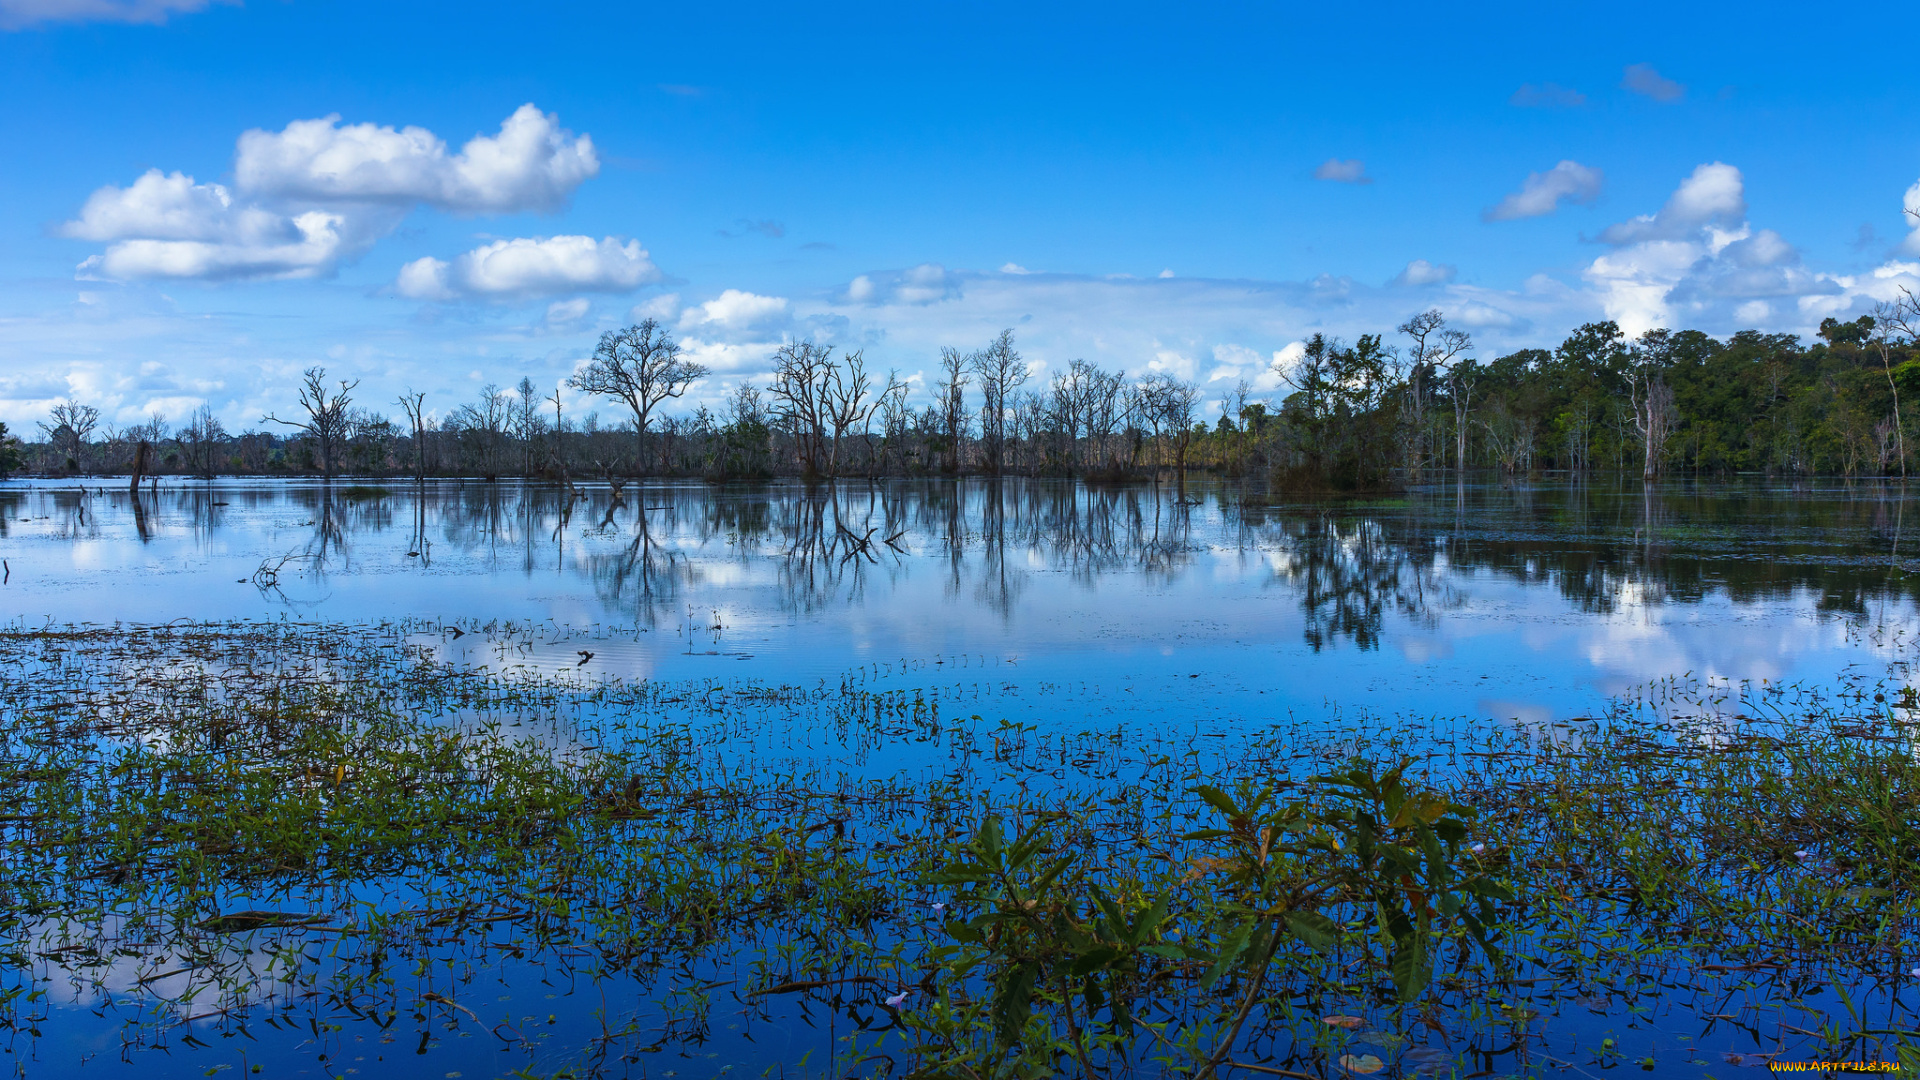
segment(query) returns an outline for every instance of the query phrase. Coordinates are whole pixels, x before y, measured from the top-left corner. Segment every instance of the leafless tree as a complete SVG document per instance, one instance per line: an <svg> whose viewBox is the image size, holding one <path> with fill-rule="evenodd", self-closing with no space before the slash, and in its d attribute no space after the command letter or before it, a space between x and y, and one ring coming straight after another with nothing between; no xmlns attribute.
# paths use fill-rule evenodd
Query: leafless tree
<svg viewBox="0 0 1920 1080"><path fill-rule="evenodd" d="M1153 374L1140 384L1141 398L1156 432L1164 431L1174 450L1176 485L1183 491L1187 450L1192 436L1199 393L1196 386L1163 372Z"/></svg>
<svg viewBox="0 0 1920 1080"><path fill-rule="evenodd" d="M1897 386L1892 371L1891 361L1895 335L1912 342L1920 328L1920 299L1903 287L1901 297L1893 302L1884 302L1876 306L1873 314L1874 324L1869 341L1882 361L1884 373L1893 396L1895 447L1900 463L1900 471L1903 482L1908 477L1907 457L1904 445L1904 431Z"/></svg>
<svg viewBox="0 0 1920 1080"><path fill-rule="evenodd" d="M941 353L941 364L944 380L936 386L935 393L947 452L945 471L958 475L962 467L961 444L967 433L968 424L965 406L965 389L969 380L967 369L968 358L957 349L945 346Z"/></svg>
<svg viewBox="0 0 1920 1080"><path fill-rule="evenodd" d="M205 480L212 480L217 470L217 454L219 445L228 438L223 425L208 404L203 404L190 416L189 421L180 431L180 439L186 452L188 466Z"/></svg>
<svg viewBox="0 0 1920 1080"><path fill-rule="evenodd" d="M1445 325L1444 316L1436 309L1430 309L1403 322L1396 330L1411 339L1406 384L1409 401L1407 467L1410 476L1417 481L1427 455L1426 438L1431 383L1442 377L1448 377L1455 392L1456 466L1463 467L1466 428L1473 382L1472 363L1463 356L1473 346L1470 334Z"/></svg>
<svg viewBox="0 0 1920 1080"><path fill-rule="evenodd" d="M1643 480L1653 480L1659 475L1665 444L1678 417L1673 391L1663 378L1662 361L1668 338L1667 331L1655 329L1643 334L1634 348L1627 373L1629 394L1635 426L1642 438L1644 451Z"/></svg>
<svg viewBox="0 0 1920 1080"><path fill-rule="evenodd" d="M349 435L350 421L348 414L349 395L359 382L340 380L338 392L328 391L324 367L315 366L304 370L298 401L309 416L305 422L284 420L268 413L261 421L281 424L298 429L314 440L319 448L324 479L330 480L333 476L337 451Z"/></svg>
<svg viewBox="0 0 1920 1080"><path fill-rule="evenodd" d="M841 364L827 363L821 392L825 415L831 427L831 444L827 461L827 476L836 475L840 467L843 440L850 434L867 435L873 415L886 399L904 388L893 371L889 371L886 386L874 394L871 377L865 372L863 352L843 353Z"/></svg>
<svg viewBox="0 0 1920 1080"><path fill-rule="evenodd" d="M506 440L512 409L511 398L496 385L488 383L475 403L461 406L454 414L454 419L474 453L475 460L483 476L490 480L496 479L501 471L501 456Z"/></svg>
<svg viewBox="0 0 1920 1080"><path fill-rule="evenodd" d="M693 383L709 375L708 367L680 358L680 346L656 320L650 318L637 325L603 334L588 365L569 379L567 384L583 392L610 397L625 403L634 414L638 460L644 469L646 433L652 412L664 401L682 396Z"/></svg>
<svg viewBox="0 0 1920 1080"><path fill-rule="evenodd" d="M995 476L1003 473L1009 401L1014 392L1027 380L1029 373L1014 345L1012 329L1005 329L984 348L969 357L969 366L979 376L984 397L982 438L986 443L988 468Z"/></svg>
<svg viewBox="0 0 1920 1080"><path fill-rule="evenodd" d="M781 345L773 357L773 380L769 387L775 417L791 433L802 473L809 480L820 478L829 470L828 453L831 407L828 398L834 369L830 347L806 341L790 341Z"/></svg>
<svg viewBox="0 0 1920 1080"><path fill-rule="evenodd" d="M50 444L63 453L71 468L84 468L85 446L99 423L100 414L98 409L70 398L52 407L49 420L38 425Z"/></svg>
<svg viewBox="0 0 1920 1080"><path fill-rule="evenodd" d="M414 451L416 481L423 482L425 477L426 428L423 408L424 392L415 392L410 389L398 399L409 423Z"/></svg>

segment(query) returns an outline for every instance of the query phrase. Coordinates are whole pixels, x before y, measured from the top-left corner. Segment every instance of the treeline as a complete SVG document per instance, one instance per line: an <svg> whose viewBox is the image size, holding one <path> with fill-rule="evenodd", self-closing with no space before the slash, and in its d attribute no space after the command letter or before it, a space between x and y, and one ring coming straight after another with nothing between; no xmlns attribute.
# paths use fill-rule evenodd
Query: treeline
<svg viewBox="0 0 1920 1080"><path fill-rule="evenodd" d="M1007 330L977 351L942 350L935 383L917 395L896 374L871 371L863 355L801 340L778 348L770 379L739 385L718 409L672 407L711 372L684 357L670 333L651 320L607 335L568 385L617 411L615 419L569 411L567 397L524 380L441 411L412 391L397 400L398 418L355 399L357 385L311 367L294 394L298 411L261 417L261 428L230 434L207 406L175 428L162 415L122 430L102 425L97 408L71 399L54 407L35 442L21 444L0 428L0 467L60 476L93 473L538 478L665 476L735 479L990 475L1067 476L1112 480L1204 470L1300 490L1376 490L1473 470L1590 472L1905 475L1914 461L1904 436L1920 403L1920 305L1909 297L1849 323L1827 319L1810 345L1791 335L1744 331L1722 341L1697 331L1653 330L1629 340L1612 321L1583 325L1554 349L1525 349L1482 362L1469 336L1429 310L1386 335L1363 335L1351 344L1316 334L1283 371L1281 394L1261 397L1246 380L1220 394L1217 415L1201 415L1202 390L1166 373L1130 376L1078 360L1038 382Z"/></svg>

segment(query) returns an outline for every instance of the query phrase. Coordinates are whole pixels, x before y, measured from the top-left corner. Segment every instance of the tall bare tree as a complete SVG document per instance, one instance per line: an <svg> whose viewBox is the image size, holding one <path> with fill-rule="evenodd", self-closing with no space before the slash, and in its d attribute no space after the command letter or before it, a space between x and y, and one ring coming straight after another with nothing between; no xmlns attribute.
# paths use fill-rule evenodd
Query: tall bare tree
<svg viewBox="0 0 1920 1080"><path fill-rule="evenodd" d="M954 347L942 347L940 364L945 379L934 388L947 452L945 471L956 476L962 469L962 443L967 433L968 423L965 405L965 389L969 381L968 358Z"/></svg>
<svg viewBox="0 0 1920 1080"><path fill-rule="evenodd" d="M98 409L70 398L52 407L49 420L38 425L49 442L62 452L72 468L83 469L85 464L85 448L101 417Z"/></svg>
<svg viewBox="0 0 1920 1080"><path fill-rule="evenodd" d="M781 345L773 357L773 379L768 389L773 401L773 413L793 437L802 475L810 480L821 478L831 468L828 459L832 407L828 399L835 376L830 347L807 341L789 341Z"/></svg>
<svg viewBox="0 0 1920 1080"><path fill-rule="evenodd" d="M298 401L309 417L306 421L283 420L271 414L264 416L261 421L281 424L298 429L314 440L319 448L324 479L330 480L334 473L337 451L349 436L351 424L348 412L351 391L358 385L358 381L339 380L339 391L328 390L325 369L318 365L304 370Z"/></svg>
<svg viewBox="0 0 1920 1080"><path fill-rule="evenodd" d="M407 417L412 434L415 464L415 477L417 482L423 482L425 477L425 454L426 432L423 409L424 393L409 390L397 400Z"/></svg>
<svg viewBox="0 0 1920 1080"><path fill-rule="evenodd" d="M1877 305L1873 314L1874 324L1869 341L1882 361L1884 373L1893 396L1893 417L1901 477L1905 481L1908 475L1907 456L1904 446L1904 431L1897 385L1893 374L1891 361L1895 334L1912 342L1920 330L1920 299L1903 287L1901 297L1895 301Z"/></svg>
<svg viewBox="0 0 1920 1080"><path fill-rule="evenodd" d="M1005 329L984 348L969 357L970 368L979 376L984 397L982 438L987 444L988 468L995 475L1003 474L1009 402L1014 392L1027 380L1029 373L1023 360L1015 348L1012 329Z"/></svg>
<svg viewBox="0 0 1920 1080"><path fill-rule="evenodd" d="M1438 309L1430 309L1403 322L1396 330L1411 339L1406 382L1409 409L1407 469L1411 479L1418 480L1427 455L1427 424L1432 384L1439 378L1452 375L1462 362L1463 354L1473 347L1471 337L1466 332L1446 326L1444 317ZM1467 405L1471 401L1471 371L1453 385L1466 393L1456 395L1456 458L1463 460Z"/></svg>
<svg viewBox="0 0 1920 1080"><path fill-rule="evenodd" d="M1653 480L1658 476L1663 462L1664 448L1678 417L1673 391L1663 376L1670 336L1667 330L1655 329L1643 333L1632 350L1627 374L1630 403L1632 407L1635 426L1643 439L1643 480Z"/></svg>
<svg viewBox="0 0 1920 1080"><path fill-rule="evenodd" d="M651 414L664 401L682 396L691 385L709 374L708 367L680 358L680 346L656 320L650 318L637 325L603 334L588 365L568 379L568 385L584 392L610 397L625 403L634 414L636 425L636 450L641 469L645 467L645 440Z"/></svg>

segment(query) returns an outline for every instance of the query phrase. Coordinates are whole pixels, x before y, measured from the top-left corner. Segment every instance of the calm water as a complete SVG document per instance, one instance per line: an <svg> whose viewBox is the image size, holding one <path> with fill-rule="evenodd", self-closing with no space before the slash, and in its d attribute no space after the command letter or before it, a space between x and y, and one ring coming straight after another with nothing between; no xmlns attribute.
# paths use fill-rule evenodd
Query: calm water
<svg viewBox="0 0 1920 1080"><path fill-rule="evenodd" d="M1852 669L1878 675L1920 631L1920 578L1898 490L1832 485L1489 485L1425 490L1373 503L1284 503L1225 487L1095 489L1064 482L900 483L811 492L795 486L646 485L616 501L604 486L569 501L551 487L477 484L358 486L235 481L162 486L133 500L122 487L28 482L0 483L0 618L23 624L285 619L334 623L412 619L419 641L454 661L614 676L934 691L944 711L1076 728L1118 719L1114 729L1217 733L1287 716L1336 724L1360 713L1528 722L1593 714L1614 694L1668 675L1817 682ZM391 1035L359 1025L330 1043L288 1030L199 1053L119 1050L119 1020L98 1021L100 1001L81 990L55 1000L44 1035L8 1051L51 1075L201 1075L240 1047L280 1075L496 1075L523 1060L486 1040L439 1042L430 1058L386 1048ZM734 1028L635 1068L632 1075L757 1075L834 1045L795 1004L746 1039ZM501 963L497 1002L562 1015L562 1042L587 1044L597 987L551 984L544 966ZM923 766L908 746L848 767L907 772ZM777 754L811 739L767 729L757 750ZM135 1004L150 990L127 975L111 988ZM320 1045L355 1055L332 1064L314 1058ZM1586 1020L1600 1032L1633 1017ZM846 749L827 738L817 752L832 758ZM649 1009L645 988L619 988Z"/></svg>
<svg viewBox="0 0 1920 1080"><path fill-rule="evenodd" d="M569 502L551 487L474 483L378 487L231 480L162 486L133 500L122 487L30 482L0 484L0 555L8 561L0 617L26 622L154 623L177 619L420 620L463 626L510 621L535 630L510 656L443 636L447 658L570 669L588 647L590 672L631 677L716 677L782 684L833 682L993 691L1016 713L1021 690L1072 685L1079 693L1048 699L1049 715L1162 712L1199 725L1331 709L1528 721L1587 714L1613 692L1683 672L1737 680L1819 680L1851 665L1872 664L1915 629L1919 586L1900 493L1877 486L1527 484L1434 488L1378 503L1284 503L1222 487L1102 489L1051 481L863 484L813 492L794 486L646 485L616 502L603 486Z"/></svg>

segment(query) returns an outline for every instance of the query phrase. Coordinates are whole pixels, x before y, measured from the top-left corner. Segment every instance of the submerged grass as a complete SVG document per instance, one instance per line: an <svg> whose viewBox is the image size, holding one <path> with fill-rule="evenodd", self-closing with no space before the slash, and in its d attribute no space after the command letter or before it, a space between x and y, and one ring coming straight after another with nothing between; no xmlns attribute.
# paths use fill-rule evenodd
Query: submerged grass
<svg viewBox="0 0 1920 1080"><path fill-rule="evenodd" d="M0 948L7 972L0 1018L20 1059L63 1031L116 1032L128 1060L150 1047L199 1047L193 1071L228 1061L260 1031L298 1031L251 1064L332 1067L349 1048L375 1047L361 1071L413 1075L423 1053L531 1075L657 1074L686 1059L801 1075L1445 1075L1587 1073L1628 1063L1675 1076L1802 1059L1920 1065L1913 992L1920 926L1920 767L1914 755L1914 695L1883 685L1748 690L1670 680L1584 722L1533 728L1366 722L1335 730L1299 725L1197 740L1129 730L1071 732L980 720L928 694L746 685L629 683L446 667L411 626L334 627L282 623L0 632Z"/></svg>

